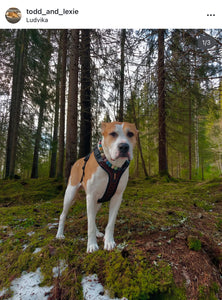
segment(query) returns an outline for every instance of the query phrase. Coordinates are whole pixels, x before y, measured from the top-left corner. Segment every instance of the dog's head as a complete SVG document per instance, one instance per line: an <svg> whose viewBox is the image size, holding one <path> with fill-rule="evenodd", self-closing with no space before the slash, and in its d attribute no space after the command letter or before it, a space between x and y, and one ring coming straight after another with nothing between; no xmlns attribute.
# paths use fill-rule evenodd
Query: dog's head
<svg viewBox="0 0 222 300"><path fill-rule="evenodd" d="M132 161L133 155L133 149L135 145L137 140L138 132L134 124L126 122L113 122L111 123L102 123L101 130L103 137L102 143L104 152L108 160L112 162L117 161L123 162L128 159Z"/></svg>

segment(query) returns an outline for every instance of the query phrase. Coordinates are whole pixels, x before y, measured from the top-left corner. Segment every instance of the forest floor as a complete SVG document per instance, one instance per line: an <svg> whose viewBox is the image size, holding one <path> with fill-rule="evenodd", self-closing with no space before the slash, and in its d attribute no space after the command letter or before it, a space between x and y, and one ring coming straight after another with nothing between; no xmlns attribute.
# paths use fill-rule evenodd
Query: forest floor
<svg viewBox="0 0 222 300"><path fill-rule="evenodd" d="M64 189L61 181L45 179L31 180L0 181L0 299L9 299L13 293L11 286L15 279L41 270L42 278L41 286L52 286L51 290L43 294L48 299L83 299L82 286L81 282L84 276L97 274L100 283L108 290L111 297L125 297L129 299L166 299L172 300L189 299L222 299L222 179L202 182L171 181L167 182L163 179L153 178L148 180L136 179L131 179L125 192L115 226L115 240L118 248L109 252L103 250L103 239L98 240L100 250L92 254L86 254L87 238L87 222L85 196L83 192L79 194L77 202L70 211L67 220L65 230L66 238L61 241L55 239L57 229L58 219L62 209ZM104 232L108 217L108 204L104 204L97 216L98 229Z"/></svg>

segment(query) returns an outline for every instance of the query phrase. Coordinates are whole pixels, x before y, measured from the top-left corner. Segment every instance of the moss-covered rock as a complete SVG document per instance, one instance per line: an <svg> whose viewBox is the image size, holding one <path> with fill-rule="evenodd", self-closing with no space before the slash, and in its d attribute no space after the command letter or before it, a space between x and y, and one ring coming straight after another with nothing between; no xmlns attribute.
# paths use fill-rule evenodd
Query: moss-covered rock
<svg viewBox="0 0 222 300"><path fill-rule="evenodd" d="M123 252L116 250L112 252L102 251L101 250L85 258L84 263L84 269L87 274L98 274L100 280L108 290L112 298L113 297L125 297L129 299L149 299L153 295L159 293L169 292L173 283L173 276L171 268L168 263L167 263L162 260L155 264L151 263L148 257L138 250L128 246L129 248L124 251L128 254L123 256Z"/></svg>

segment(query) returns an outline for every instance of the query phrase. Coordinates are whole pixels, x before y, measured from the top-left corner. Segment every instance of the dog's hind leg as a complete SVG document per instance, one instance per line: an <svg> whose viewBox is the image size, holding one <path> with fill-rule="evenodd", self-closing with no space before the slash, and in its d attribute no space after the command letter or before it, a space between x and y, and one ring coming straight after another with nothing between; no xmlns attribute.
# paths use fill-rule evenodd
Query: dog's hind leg
<svg viewBox="0 0 222 300"><path fill-rule="evenodd" d="M61 215L60 216L59 225L56 237L58 239L63 239L65 238L64 233L64 227L66 218L69 210L72 204L74 204L76 194L80 186L80 184L73 186L70 184L69 184L66 189L65 195L64 198L63 210Z"/></svg>

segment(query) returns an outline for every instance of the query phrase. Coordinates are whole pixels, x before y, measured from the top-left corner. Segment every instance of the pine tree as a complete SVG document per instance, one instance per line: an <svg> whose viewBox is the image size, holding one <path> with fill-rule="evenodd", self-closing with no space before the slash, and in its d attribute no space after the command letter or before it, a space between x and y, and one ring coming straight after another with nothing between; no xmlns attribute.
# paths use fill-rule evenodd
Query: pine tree
<svg viewBox="0 0 222 300"><path fill-rule="evenodd" d="M59 152L57 170L57 177L63 177L64 157L64 140L65 120L65 101L66 81L66 75L67 55L67 38L68 30L61 30L61 35L62 35L61 39L62 47L62 53L61 72L61 76L60 97L60 114L59 135Z"/></svg>
<svg viewBox="0 0 222 300"><path fill-rule="evenodd" d="M79 50L79 30L77 29L71 31L70 61L69 76L69 89L68 100L67 123L66 146L66 155L65 176L67 181L70 173L71 167L77 159L77 126L78 112L77 108L78 98L78 72Z"/></svg>
<svg viewBox="0 0 222 300"><path fill-rule="evenodd" d="M53 134L51 145L51 151L50 170L49 177L53 179L56 175L56 166L57 158L58 138L59 118L59 113L60 93L60 85L61 65L61 36L60 34L60 39L58 47L56 73L56 81L55 79L56 87L55 95L54 114Z"/></svg>
<svg viewBox="0 0 222 300"><path fill-rule="evenodd" d="M41 48L42 52L40 56L40 63L38 67L39 68L38 73L38 80L39 86L37 92L34 96L34 100L39 107L38 123L37 130L35 137L35 141L32 167L31 178L38 178L38 170L39 158L40 146L42 135L42 129L44 122L44 114L46 107L47 101L49 97L49 94L47 90L49 83L49 63L51 56L50 33L50 31L46 31L47 37L45 37L37 31L35 31L36 38L35 36L32 37L37 39L39 48Z"/></svg>
<svg viewBox="0 0 222 300"><path fill-rule="evenodd" d="M79 157L84 157L90 152L91 148L92 123L91 102L91 92L90 63L90 30L86 29L81 30L81 48L80 52L81 72L81 119L80 134Z"/></svg>
<svg viewBox="0 0 222 300"><path fill-rule="evenodd" d="M159 115L159 174L162 175L168 175L167 157L166 150L166 121L165 100L165 77L164 56L164 30L159 28L158 33L158 93Z"/></svg>
<svg viewBox="0 0 222 300"><path fill-rule="evenodd" d="M122 29L121 32L121 60L120 77L120 105L119 114L119 118L118 118L120 122L123 122L123 118L124 114L123 110L124 104L124 84L125 78L124 74L125 62L125 47L126 33L126 29Z"/></svg>
<svg viewBox="0 0 222 300"><path fill-rule="evenodd" d="M20 118L21 102L22 102L24 87L24 82L26 66L27 44L27 30L21 30L17 30L17 34L15 42L15 52L13 72L12 95L10 109L10 116L8 132L6 152L6 166L5 177L8 178L8 177L13 178L15 173L16 152L17 148L18 133Z"/></svg>

